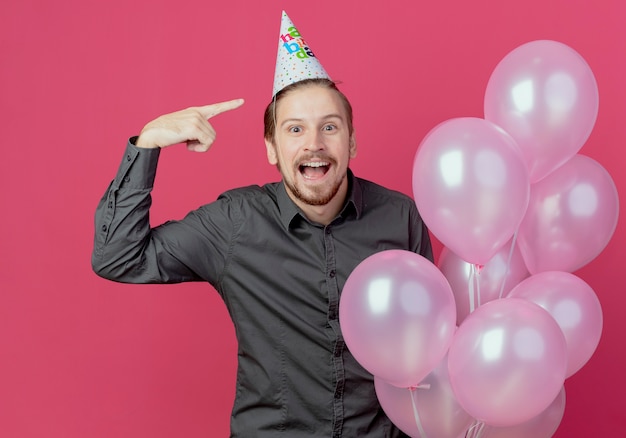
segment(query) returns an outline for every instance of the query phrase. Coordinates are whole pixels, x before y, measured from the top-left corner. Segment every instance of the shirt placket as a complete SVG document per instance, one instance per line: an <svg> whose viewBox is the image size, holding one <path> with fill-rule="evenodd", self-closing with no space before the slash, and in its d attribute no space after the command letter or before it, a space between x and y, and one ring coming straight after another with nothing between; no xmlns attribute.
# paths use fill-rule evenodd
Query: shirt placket
<svg viewBox="0 0 626 438"><path fill-rule="evenodd" d="M343 344L338 318L339 298L339 291L336 276L336 257L333 236L333 231L330 226L326 226L324 232L325 253L326 267L326 281L328 292L328 322L335 335L333 341L332 349L333 353L332 359L335 384L333 403L333 437L341 437L344 416L343 407L344 386L345 382L343 359L342 360Z"/></svg>

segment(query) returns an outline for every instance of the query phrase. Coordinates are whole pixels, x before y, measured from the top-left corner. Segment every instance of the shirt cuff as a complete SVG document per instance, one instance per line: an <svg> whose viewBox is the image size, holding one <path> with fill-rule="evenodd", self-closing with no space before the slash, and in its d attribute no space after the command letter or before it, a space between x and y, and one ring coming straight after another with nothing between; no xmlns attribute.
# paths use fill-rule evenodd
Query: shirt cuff
<svg viewBox="0 0 626 438"><path fill-rule="evenodd" d="M146 149L148 148L138 148L135 144L137 136L129 138L124 155L113 184L117 188L144 190L153 188L158 160L160 153L160 148Z"/></svg>

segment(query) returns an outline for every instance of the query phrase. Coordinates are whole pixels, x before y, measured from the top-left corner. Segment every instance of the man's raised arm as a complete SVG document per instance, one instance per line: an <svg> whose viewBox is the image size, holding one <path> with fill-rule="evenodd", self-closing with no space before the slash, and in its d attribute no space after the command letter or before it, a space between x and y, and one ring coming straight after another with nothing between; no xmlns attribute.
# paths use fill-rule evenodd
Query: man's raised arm
<svg viewBox="0 0 626 438"><path fill-rule="evenodd" d="M210 105L190 108L161 116L150 122L143 128L139 136L130 139L116 176L100 201L96 210L94 246L92 256L92 266L95 273L102 277L115 281L137 283L166 283L198 280L197 275L163 247L163 242L153 238L149 220L149 211L151 204L151 191L153 187L160 149L185 142L189 150L200 152L208 151L215 139L215 131L209 122L211 118L223 112L235 109L243 104L242 98Z"/></svg>

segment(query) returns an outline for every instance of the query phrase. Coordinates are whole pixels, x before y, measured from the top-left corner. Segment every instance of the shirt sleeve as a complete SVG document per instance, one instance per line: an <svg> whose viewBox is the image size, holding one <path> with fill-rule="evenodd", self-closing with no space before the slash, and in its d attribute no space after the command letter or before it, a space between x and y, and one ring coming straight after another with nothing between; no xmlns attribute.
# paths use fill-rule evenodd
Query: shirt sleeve
<svg viewBox="0 0 626 438"><path fill-rule="evenodd" d="M429 232L426 225L422 219L416 207L412 202L411 217L412 227L410 239L413 247L413 251L425 257L434 263L434 257Z"/></svg>
<svg viewBox="0 0 626 438"><path fill-rule="evenodd" d="M201 280L200 275L182 261L186 256L171 251L168 242L173 241L194 242L194 229L190 228L173 227L172 231L159 233L150 227L149 212L151 204L151 193L154 182L160 149L146 149L138 148L133 144L137 137L133 137L129 141L115 179L110 184L96 208L94 246L92 256L92 268L97 275L110 280L129 283L175 283ZM195 248L178 248L180 253L193 252Z"/></svg>

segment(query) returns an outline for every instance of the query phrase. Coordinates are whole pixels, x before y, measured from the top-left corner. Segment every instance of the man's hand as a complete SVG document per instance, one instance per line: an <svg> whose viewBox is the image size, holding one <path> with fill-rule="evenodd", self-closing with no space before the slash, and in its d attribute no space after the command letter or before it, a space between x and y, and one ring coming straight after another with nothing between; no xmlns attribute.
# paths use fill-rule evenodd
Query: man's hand
<svg viewBox="0 0 626 438"><path fill-rule="evenodd" d="M206 152L215 140L216 134L208 120L217 115L237 108L243 104L243 98L199 107L194 107L161 116L147 124L142 130L136 142L136 147L147 148L162 148L181 143L186 143L188 150L199 152Z"/></svg>

